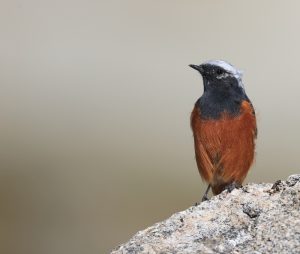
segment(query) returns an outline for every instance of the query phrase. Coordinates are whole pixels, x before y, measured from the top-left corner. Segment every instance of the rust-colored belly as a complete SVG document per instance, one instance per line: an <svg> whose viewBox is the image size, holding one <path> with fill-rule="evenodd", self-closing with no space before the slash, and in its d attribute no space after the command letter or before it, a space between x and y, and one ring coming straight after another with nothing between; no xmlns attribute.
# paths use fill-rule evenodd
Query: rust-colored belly
<svg viewBox="0 0 300 254"><path fill-rule="evenodd" d="M241 112L238 116L232 117L225 113L217 120L209 120L201 119L201 112L196 108L194 108L191 118L191 126L194 134L195 152L198 169L203 179L205 179L212 187L214 194L220 193L225 187L227 185L234 181L241 184L246 176L254 158L256 127L256 121L251 104L245 100L241 106Z"/></svg>

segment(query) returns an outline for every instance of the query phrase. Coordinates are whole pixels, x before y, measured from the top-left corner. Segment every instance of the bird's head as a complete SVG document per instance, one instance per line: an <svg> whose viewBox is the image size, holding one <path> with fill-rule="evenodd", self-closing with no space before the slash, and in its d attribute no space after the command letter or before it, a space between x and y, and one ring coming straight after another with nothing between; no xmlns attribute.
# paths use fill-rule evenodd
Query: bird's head
<svg viewBox="0 0 300 254"><path fill-rule="evenodd" d="M203 63L199 65L188 65L192 68L200 72L203 78L204 90L212 88L222 89L226 89L230 87L238 89L244 89L242 81L242 72L230 64L224 61L220 60L214 60L208 61Z"/></svg>

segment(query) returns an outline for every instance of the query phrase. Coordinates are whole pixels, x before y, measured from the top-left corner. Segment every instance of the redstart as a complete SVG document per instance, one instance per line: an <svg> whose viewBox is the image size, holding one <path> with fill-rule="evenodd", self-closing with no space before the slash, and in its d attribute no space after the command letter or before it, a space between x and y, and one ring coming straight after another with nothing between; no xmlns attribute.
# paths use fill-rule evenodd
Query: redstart
<svg viewBox="0 0 300 254"><path fill-rule="evenodd" d="M204 89L202 96L196 102L191 115L191 127L193 132L194 138L195 155L198 169L202 178L208 183L207 189L201 201L207 200L209 189L212 188L212 192L216 195L220 193L225 189L231 190L241 185L247 174L253 161L255 152L255 141L257 133L255 112L251 102L246 94L242 80L242 72L237 69L227 62L219 60L215 60L206 62L200 65L188 65L202 74Z"/></svg>

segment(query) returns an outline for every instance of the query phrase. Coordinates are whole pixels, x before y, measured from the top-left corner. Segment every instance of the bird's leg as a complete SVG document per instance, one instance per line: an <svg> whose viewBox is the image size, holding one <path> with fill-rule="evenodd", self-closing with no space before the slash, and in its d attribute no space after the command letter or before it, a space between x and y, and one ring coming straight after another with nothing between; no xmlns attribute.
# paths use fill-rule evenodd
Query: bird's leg
<svg viewBox="0 0 300 254"><path fill-rule="evenodd" d="M211 185L210 187L210 184L209 184L202 198L201 202L209 200L208 199L208 193L210 189Z"/></svg>
<svg viewBox="0 0 300 254"><path fill-rule="evenodd" d="M233 190L237 188L241 188L243 186L241 184L234 181L232 183L228 184L225 188L229 193L233 191Z"/></svg>
<svg viewBox="0 0 300 254"><path fill-rule="evenodd" d="M201 202L209 200L208 197L208 193L210 189L211 185L210 187L210 184L209 184L201 200L202 201L198 203L197 201L195 204L195 206L199 205Z"/></svg>

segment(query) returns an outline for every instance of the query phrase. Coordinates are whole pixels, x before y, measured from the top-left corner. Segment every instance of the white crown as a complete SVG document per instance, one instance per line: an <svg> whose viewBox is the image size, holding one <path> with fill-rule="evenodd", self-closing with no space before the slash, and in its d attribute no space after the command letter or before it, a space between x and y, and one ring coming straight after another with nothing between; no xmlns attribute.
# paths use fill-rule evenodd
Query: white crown
<svg viewBox="0 0 300 254"><path fill-rule="evenodd" d="M238 81L240 86L244 88L242 81L243 72L240 70L235 68L234 66L227 62L222 60L212 60L202 63L205 65L211 65L218 66L222 68L235 77Z"/></svg>

